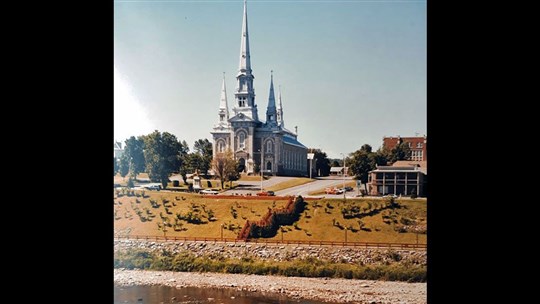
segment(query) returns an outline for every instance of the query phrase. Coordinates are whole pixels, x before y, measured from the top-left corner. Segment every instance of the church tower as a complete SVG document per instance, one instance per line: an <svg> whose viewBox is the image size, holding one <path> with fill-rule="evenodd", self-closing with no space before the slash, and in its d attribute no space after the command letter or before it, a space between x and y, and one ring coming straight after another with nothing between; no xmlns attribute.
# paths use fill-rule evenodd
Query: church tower
<svg viewBox="0 0 540 304"><path fill-rule="evenodd" d="M275 103L275 99L273 81L273 74L271 70L271 79L269 96L267 109L266 116L266 124L269 125L277 125L277 116L276 118L277 113Z"/></svg>
<svg viewBox="0 0 540 304"><path fill-rule="evenodd" d="M277 124L281 127L283 128L284 126L283 113L282 101L281 94L281 86L279 86L278 98L277 115Z"/></svg>
<svg viewBox="0 0 540 304"><path fill-rule="evenodd" d="M222 130L229 127L229 113L227 99L225 83L225 73L223 73L223 79L221 93L220 101L220 105L218 115L219 116L218 121L214 128L218 128Z"/></svg>
<svg viewBox="0 0 540 304"><path fill-rule="evenodd" d="M248 28L247 11L247 5L246 0L244 0L244 9L242 27L241 42L239 66L239 71L237 77L237 85L235 95L235 105L233 109L235 115L240 114L240 113L255 121L259 121L258 116L257 106L255 102L255 95L253 85L253 81L254 77L252 73L250 57Z"/></svg>

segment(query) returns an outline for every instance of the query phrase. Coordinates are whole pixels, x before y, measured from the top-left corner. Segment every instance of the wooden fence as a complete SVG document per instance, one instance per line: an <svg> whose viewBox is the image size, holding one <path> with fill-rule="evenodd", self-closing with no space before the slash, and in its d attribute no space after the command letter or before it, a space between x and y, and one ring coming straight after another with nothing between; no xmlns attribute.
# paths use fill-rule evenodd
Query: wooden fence
<svg viewBox="0 0 540 304"><path fill-rule="evenodd" d="M388 243L366 242L355 242L333 241L317 241L293 240L255 239L247 239L245 240L233 238L192 237L164 236L133 235L114 236L114 240L134 240L157 241L173 241L196 242L210 242L214 243L221 242L253 244L270 244L281 245L285 244L290 245L329 246L342 246L372 249L404 249L427 250L427 244L405 243Z"/></svg>

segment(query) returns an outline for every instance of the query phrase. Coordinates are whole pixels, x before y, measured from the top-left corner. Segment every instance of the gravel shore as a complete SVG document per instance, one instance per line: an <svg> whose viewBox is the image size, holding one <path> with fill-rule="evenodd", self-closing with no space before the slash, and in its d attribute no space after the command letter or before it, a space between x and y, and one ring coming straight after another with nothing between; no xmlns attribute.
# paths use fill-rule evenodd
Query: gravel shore
<svg viewBox="0 0 540 304"><path fill-rule="evenodd" d="M238 290L258 292L267 292L284 294L293 299L306 299L338 303L401 304L414 304L427 303L426 283L414 283L342 279L265 276L237 274L178 272L137 270L114 269L114 284L125 286L136 285L164 285L178 288L191 287L232 288Z"/></svg>

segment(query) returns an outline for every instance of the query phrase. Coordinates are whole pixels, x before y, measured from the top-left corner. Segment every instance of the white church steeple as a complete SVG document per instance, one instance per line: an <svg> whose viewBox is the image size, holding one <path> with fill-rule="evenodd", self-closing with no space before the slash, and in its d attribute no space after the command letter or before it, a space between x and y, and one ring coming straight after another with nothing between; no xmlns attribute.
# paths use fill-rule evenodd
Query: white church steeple
<svg viewBox="0 0 540 304"><path fill-rule="evenodd" d="M281 86L279 86L278 99L277 114L276 112L277 120L277 124L282 127L284 127L283 112L282 102L281 93Z"/></svg>
<svg viewBox="0 0 540 304"><path fill-rule="evenodd" d="M221 91L220 104L219 108L218 115L219 116L218 121L214 128L215 129L222 129L220 130L228 129L230 125L228 121L229 119L229 113L227 100L227 96L225 82L225 71L223 74L222 86Z"/></svg>
<svg viewBox="0 0 540 304"><path fill-rule="evenodd" d="M258 116L257 106L255 102L255 95L253 85L253 81L254 77L252 73L251 66L249 46L248 21L247 20L247 4L244 0L244 9L242 27L241 43L240 54L239 69L237 77L237 85L235 95L235 105L233 109L235 115L242 114L248 118L257 122L259 121Z"/></svg>
<svg viewBox="0 0 540 304"><path fill-rule="evenodd" d="M266 123L269 124L277 124L276 111L275 98L273 82L273 71L271 71L271 79L269 96L267 109L266 114Z"/></svg>

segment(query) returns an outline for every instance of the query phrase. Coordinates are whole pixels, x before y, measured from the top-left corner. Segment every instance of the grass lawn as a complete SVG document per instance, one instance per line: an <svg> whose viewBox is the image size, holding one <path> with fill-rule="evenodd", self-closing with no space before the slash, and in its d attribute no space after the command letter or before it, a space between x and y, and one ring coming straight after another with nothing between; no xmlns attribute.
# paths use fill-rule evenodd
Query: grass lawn
<svg viewBox="0 0 540 304"><path fill-rule="evenodd" d="M267 188L264 188L264 190L269 191L277 191L285 189L296 186L302 185L313 181L308 178L295 178L293 179L279 183Z"/></svg>
<svg viewBox="0 0 540 304"><path fill-rule="evenodd" d="M172 226L166 228L166 236L211 237L220 237L222 223L228 228L223 230L223 237L230 238L235 238L239 231L238 227L242 228L247 218L251 221L258 220L267 212L268 208L281 207L286 204L286 198L272 197L265 199L251 200L240 197L231 199L185 193L174 193L155 191L145 191L145 198L125 195L118 197L115 190L114 195L114 206L115 216L114 227L115 233L135 235L163 236L163 231L157 226L163 224L163 220L174 225L177 212L185 215L190 211L201 216L203 224L192 224L181 219L182 226L180 231L175 231ZM394 228L399 226L401 222L414 221L416 225L423 226L427 225L427 203L425 199L399 199L400 208L386 210L371 216L362 217L363 227L372 231L360 230L359 218L344 219L341 210L345 205L341 199L324 199L315 201L309 201L305 211L301 215L297 224L298 230L293 225L284 227L286 231L283 235L284 240L316 240L343 241L345 237L345 231L333 224L333 219L344 227L352 226L353 230L347 231L347 241L378 242L397 242L416 243L416 233L410 232L398 233ZM369 202L373 204L381 203L381 199L370 199L360 198L346 200L349 207L353 205L364 206ZM418 234L419 243L426 243L426 234ZM216 220L208 221L208 213L202 210L212 211ZM396 221L387 224L383 220L383 215ZM168 207L170 215L165 210L164 199ZM281 232L273 238L281 240ZM233 217L232 207L235 211L237 218ZM143 216L142 220L137 213L137 209ZM150 200L154 200L157 204L151 205ZM153 216L147 217L149 210Z"/></svg>
<svg viewBox="0 0 540 304"><path fill-rule="evenodd" d="M241 175L239 181L260 181L261 179L260 175L251 176L245 175ZM263 176L264 181L265 180L267 180L270 178L267 176Z"/></svg>

